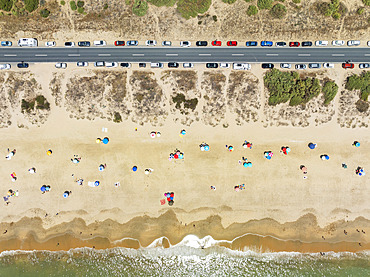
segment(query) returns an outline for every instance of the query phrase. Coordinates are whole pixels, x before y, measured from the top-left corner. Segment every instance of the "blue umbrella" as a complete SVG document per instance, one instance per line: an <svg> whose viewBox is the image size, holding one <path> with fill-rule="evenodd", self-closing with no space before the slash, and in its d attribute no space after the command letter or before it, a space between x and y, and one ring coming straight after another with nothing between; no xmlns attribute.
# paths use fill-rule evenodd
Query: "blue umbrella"
<svg viewBox="0 0 370 277"><path fill-rule="evenodd" d="M104 169L104 165L101 164L99 167L99 171L103 171Z"/></svg>
<svg viewBox="0 0 370 277"><path fill-rule="evenodd" d="M271 160L271 156L269 156L265 157L269 160Z"/></svg>
<svg viewBox="0 0 370 277"><path fill-rule="evenodd" d="M178 156L179 159L183 159L183 157L184 157L182 153L181 152Z"/></svg>
<svg viewBox="0 0 370 277"><path fill-rule="evenodd" d="M63 197L66 198L69 196L69 191L68 193L67 191L63 193Z"/></svg>
<svg viewBox="0 0 370 277"><path fill-rule="evenodd" d="M183 135L187 134L186 133L186 130L182 130L181 133Z"/></svg>
<svg viewBox="0 0 370 277"><path fill-rule="evenodd" d="M135 172L137 171L137 166L133 166L132 170Z"/></svg>
<svg viewBox="0 0 370 277"><path fill-rule="evenodd" d="M44 186L43 186L39 189L43 192L47 191L46 190L46 187Z"/></svg>
<svg viewBox="0 0 370 277"><path fill-rule="evenodd" d="M205 145L204 148L205 151L209 151L210 148L209 145Z"/></svg>
<svg viewBox="0 0 370 277"><path fill-rule="evenodd" d="M309 143L308 147L311 149L315 149L316 145L317 144L311 143Z"/></svg>
<svg viewBox="0 0 370 277"><path fill-rule="evenodd" d="M108 144L109 140L110 139L106 137L102 140L103 144Z"/></svg>
<svg viewBox="0 0 370 277"><path fill-rule="evenodd" d="M325 155L326 160L329 160L329 156L327 155Z"/></svg>
<svg viewBox="0 0 370 277"><path fill-rule="evenodd" d="M357 147L360 147L360 143L356 141L354 145Z"/></svg>
<svg viewBox="0 0 370 277"><path fill-rule="evenodd" d="M247 162L245 162L244 161L243 166L247 168L248 167L249 167Z"/></svg>
<svg viewBox="0 0 370 277"><path fill-rule="evenodd" d="M248 167L252 167L252 163L250 162L246 163L248 164Z"/></svg>
<svg viewBox="0 0 370 277"><path fill-rule="evenodd" d="M97 186L99 186L100 182L99 181L95 181L94 185Z"/></svg>

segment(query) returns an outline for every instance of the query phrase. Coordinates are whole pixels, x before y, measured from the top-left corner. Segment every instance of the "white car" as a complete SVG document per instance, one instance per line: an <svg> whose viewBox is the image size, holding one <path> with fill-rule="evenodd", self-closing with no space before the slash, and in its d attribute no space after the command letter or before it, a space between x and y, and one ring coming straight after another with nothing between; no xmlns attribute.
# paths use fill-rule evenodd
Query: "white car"
<svg viewBox="0 0 370 277"><path fill-rule="evenodd" d="M100 41L94 41L94 45L97 46L106 46L106 41L102 40L98 40Z"/></svg>
<svg viewBox="0 0 370 277"><path fill-rule="evenodd" d="M77 61L77 66L80 67L87 67L88 66L88 62L80 61L78 63Z"/></svg>
<svg viewBox="0 0 370 277"><path fill-rule="evenodd" d="M358 40L351 40L347 42L347 45L350 46L359 46L360 45L360 41Z"/></svg>
<svg viewBox="0 0 370 277"><path fill-rule="evenodd" d="M280 66L280 68L289 69L291 68L291 64L287 63L281 63Z"/></svg>
<svg viewBox="0 0 370 277"><path fill-rule="evenodd" d="M332 63L323 63L323 67L326 68L334 68L334 64Z"/></svg>
<svg viewBox="0 0 370 277"><path fill-rule="evenodd" d="M193 63L183 63L183 67L186 68L193 68L194 67Z"/></svg>
<svg viewBox="0 0 370 277"><path fill-rule="evenodd" d="M56 68L60 68L63 69L67 68L67 64L65 63L56 63L55 66Z"/></svg>
<svg viewBox="0 0 370 277"><path fill-rule="evenodd" d="M370 41L368 41L367 44L367 46L370 46Z"/></svg>
<svg viewBox="0 0 370 277"><path fill-rule="evenodd" d="M156 46L157 42L154 40L146 40L146 46Z"/></svg>
<svg viewBox="0 0 370 277"><path fill-rule="evenodd" d="M105 62L105 66L109 68L117 67L118 65L118 63L116 62Z"/></svg>
<svg viewBox="0 0 370 277"><path fill-rule="evenodd" d="M220 63L219 66L221 68L226 68L224 69L230 68L230 64L228 63Z"/></svg>
<svg viewBox="0 0 370 277"><path fill-rule="evenodd" d="M236 70L249 70L251 69L251 65L247 63L234 63L233 65L233 69Z"/></svg>
<svg viewBox="0 0 370 277"><path fill-rule="evenodd" d="M45 46L48 47L52 47L56 46L56 42L54 41L47 41L49 42L45 42Z"/></svg>
<svg viewBox="0 0 370 277"><path fill-rule="evenodd" d="M0 69L10 69L11 67L11 65L9 64L0 64Z"/></svg>
<svg viewBox="0 0 370 277"><path fill-rule="evenodd" d="M181 47L187 47L191 46L191 42L189 41L181 41L180 44Z"/></svg>
<svg viewBox="0 0 370 277"><path fill-rule="evenodd" d="M343 46L345 44L344 40L334 40L333 42L332 40L332 45L335 46Z"/></svg>
<svg viewBox="0 0 370 277"><path fill-rule="evenodd" d="M163 68L163 63L151 63L150 66L151 64L151 68Z"/></svg>
<svg viewBox="0 0 370 277"><path fill-rule="evenodd" d="M171 46L172 45L171 41L163 41L162 44L162 46Z"/></svg>
<svg viewBox="0 0 370 277"><path fill-rule="evenodd" d="M317 46L327 46L328 45L328 41L316 41L315 44Z"/></svg>

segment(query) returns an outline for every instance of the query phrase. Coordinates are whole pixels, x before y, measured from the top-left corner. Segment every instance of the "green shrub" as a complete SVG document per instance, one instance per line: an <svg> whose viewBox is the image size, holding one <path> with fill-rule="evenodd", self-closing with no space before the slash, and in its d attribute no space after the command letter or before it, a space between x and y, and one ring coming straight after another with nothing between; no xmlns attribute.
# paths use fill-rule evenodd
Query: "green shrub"
<svg viewBox="0 0 370 277"><path fill-rule="evenodd" d="M214 22L217 22L217 15L213 15L212 17Z"/></svg>
<svg viewBox="0 0 370 277"><path fill-rule="evenodd" d="M329 81L325 83L322 89L322 91L324 95L325 100L324 101L324 105L328 105L334 98L336 95L338 91L338 87L336 83L333 81Z"/></svg>
<svg viewBox="0 0 370 277"><path fill-rule="evenodd" d="M230 4L232 4L236 2L236 0L222 0L222 2Z"/></svg>
<svg viewBox="0 0 370 277"><path fill-rule="evenodd" d="M358 111L364 113L365 111L366 113L369 108L369 103L361 99L360 99L355 103L357 104L355 104Z"/></svg>
<svg viewBox="0 0 370 277"><path fill-rule="evenodd" d="M11 11L13 4L13 0L0 0L0 9L6 11Z"/></svg>
<svg viewBox="0 0 370 277"><path fill-rule="evenodd" d="M119 112L114 112L114 115L113 122L118 123L122 122L122 118Z"/></svg>
<svg viewBox="0 0 370 277"><path fill-rule="evenodd" d="M245 0L245 2L251 2L253 0Z"/></svg>
<svg viewBox="0 0 370 277"><path fill-rule="evenodd" d="M148 8L148 4L147 4L146 0L135 0L133 6L132 10L135 15L140 16L144 16L147 12Z"/></svg>
<svg viewBox="0 0 370 277"><path fill-rule="evenodd" d="M212 0L179 0L177 3L177 10L181 15L183 18L188 19L191 17L195 17L199 14L202 14L206 12L209 8L211 4Z"/></svg>
<svg viewBox="0 0 370 277"><path fill-rule="evenodd" d="M65 1L63 0L59 2L61 3L60 4L64 6L65 5Z"/></svg>
<svg viewBox="0 0 370 277"><path fill-rule="evenodd" d="M360 98L366 102L370 93L370 71L366 71L368 72L365 72L360 75L353 75L347 78L346 87L345 85L346 89L351 90L360 90L361 94Z"/></svg>
<svg viewBox="0 0 370 277"><path fill-rule="evenodd" d="M50 12L49 10L45 9L41 10L40 13L41 17L47 18L49 16Z"/></svg>
<svg viewBox="0 0 370 277"><path fill-rule="evenodd" d="M198 98L186 99L185 95L181 93L177 93L176 95L172 97L172 101L175 103L175 107L178 109L182 109L182 104L185 109L191 109L193 112L196 107L198 103Z"/></svg>
<svg viewBox="0 0 370 277"><path fill-rule="evenodd" d="M71 6L71 10L73 11L77 10L77 6L75 1L70 1L69 4Z"/></svg>
<svg viewBox="0 0 370 277"><path fill-rule="evenodd" d="M104 10L108 9L108 4L106 4L108 3L104 4L103 8Z"/></svg>
<svg viewBox="0 0 370 277"><path fill-rule="evenodd" d="M171 7L169 6L174 6L174 4L175 4L177 0L146 0L150 3L158 7L164 6Z"/></svg>
<svg viewBox="0 0 370 277"><path fill-rule="evenodd" d="M280 4L275 4L271 10L271 12L270 12L273 17L281 19L282 18L286 15L286 7L284 5Z"/></svg>
<svg viewBox="0 0 370 277"><path fill-rule="evenodd" d="M253 16L257 14L258 12L258 10L256 6L254 5L250 5L247 10L247 15L249 16Z"/></svg>
<svg viewBox="0 0 370 277"><path fill-rule="evenodd" d="M301 3L301 0L292 0L293 2L293 3L297 4Z"/></svg>
<svg viewBox="0 0 370 277"><path fill-rule="evenodd" d="M258 0L257 3L258 8L261 9L271 9L272 7L273 0Z"/></svg>
<svg viewBox="0 0 370 277"><path fill-rule="evenodd" d="M364 7L360 7L357 11L357 14L362 15L364 11Z"/></svg>
<svg viewBox="0 0 370 277"><path fill-rule="evenodd" d="M50 104L43 95L38 95L35 100L37 104L36 107L38 109L46 110L50 110Z"/></svg>
<svg viewBox="0 0 370 277"><path fill-rule="evenodd" d="M84 12L84 8L82 7L78 7L77 10L78 13L83 14Z"/></svg>
<svg viewBox="0 0 370 277"><path fill-rule="evenodd" d="M29 112L34 109L35 101L36 100L33 100L29 102L24 99L22 99L21 104L21 112L24 113L24 111Z"/></svg>
<svg viewBox="0 0 370 277"><path fill-rule="evenodd" d="M77 7L83 7L84 5L84 1L77 1Z"/></svg>
<svg viewBox="0 0 370 277"><path fill-rule="evenodd" d="M331 3L323 2L318 3L316 7L319 12L326 16L331 16L335 19L338 19L343 15L347 13L347 9L341 2L340 4L340 0L331 0Z"/></svg>
<svg viewBox="0 0 370 277"><path fill-rule="evenodd" d="M36 9L37 9L39 4L39 0L24 0L25 8L27 11L31 13L32 12Z"/></svg>
<svg viewBox="0 0 370 277"><path fill-rule="evenodd" d="M370 6L370 0L362 0L363 2L366 6Z"/></svg>

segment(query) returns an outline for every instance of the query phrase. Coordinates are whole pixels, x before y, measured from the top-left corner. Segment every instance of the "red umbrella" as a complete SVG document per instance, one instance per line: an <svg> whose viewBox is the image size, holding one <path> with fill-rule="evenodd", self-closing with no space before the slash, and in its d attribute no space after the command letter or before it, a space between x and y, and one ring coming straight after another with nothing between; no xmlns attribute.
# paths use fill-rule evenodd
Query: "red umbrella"
<svg viewBox="0 0 370 277"><path fill-rule="evenodd" d="M167 201L171 201L171 200L168 196Z"/></svg>
<svg viewBox="0 0 370 277"><path fill-rule="evenodd" d="M174 157L176 159L178 159L178 154L175 154Z"/></svg>
<svg viewBox="0 0 370 277"><path fill-rule="evenodd" d="M170 196L173 197L174 197L174 193L171 193Z"/></svg>

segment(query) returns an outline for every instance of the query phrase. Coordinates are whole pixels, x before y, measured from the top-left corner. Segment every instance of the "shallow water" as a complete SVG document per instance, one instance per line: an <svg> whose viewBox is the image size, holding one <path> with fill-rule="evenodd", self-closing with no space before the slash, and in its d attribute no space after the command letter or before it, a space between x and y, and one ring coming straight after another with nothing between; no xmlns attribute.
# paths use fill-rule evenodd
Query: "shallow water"
<svg viewBox="0 0 370 277"><path fill-rule="evenodd" d="M267 253L261 254L250 251L242 252L216 246L204 249L195 248L187 246L176 246L166 249L158 247L152 248L133 249L119 248L100 250L85 248L75 249L68 251L7 251L2 253L0 257L0 276L370 276L370 253L326 253L324 257L318 254L280 253Z"/></svg>

